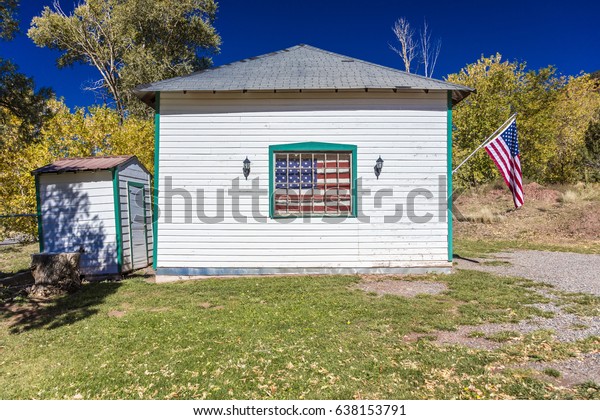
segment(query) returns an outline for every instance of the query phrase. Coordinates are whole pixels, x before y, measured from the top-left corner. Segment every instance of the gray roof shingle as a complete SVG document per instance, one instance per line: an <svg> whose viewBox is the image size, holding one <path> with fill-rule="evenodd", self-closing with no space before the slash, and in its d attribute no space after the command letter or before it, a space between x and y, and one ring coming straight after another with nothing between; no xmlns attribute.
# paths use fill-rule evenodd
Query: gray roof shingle
<svg viewBox="0 0 600 420"><path fill-rule="evenodd" d="M468 96L474 89L409 73L316 48L302 44L286 49L196 72L192 74L138 86L135 94L149 105L154 99L155 92L182 91L250 91L273 90L327 90L402 89L441 90L452 91L453 102L456 103Z"/></svg>

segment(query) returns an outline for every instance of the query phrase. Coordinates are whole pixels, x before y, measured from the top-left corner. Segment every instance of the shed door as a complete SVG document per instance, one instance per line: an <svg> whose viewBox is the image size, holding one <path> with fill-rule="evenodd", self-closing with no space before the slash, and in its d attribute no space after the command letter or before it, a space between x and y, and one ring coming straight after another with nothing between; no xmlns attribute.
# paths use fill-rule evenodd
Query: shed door
<svg viewBox="0 0 600 420"><path fill-rule="evenodd" d="M145 198L144 185L138 184L128 183L129 218L130 236L130 241L133 270L148 267L147 236L147 231L145 209L146 205Z"/></svg>

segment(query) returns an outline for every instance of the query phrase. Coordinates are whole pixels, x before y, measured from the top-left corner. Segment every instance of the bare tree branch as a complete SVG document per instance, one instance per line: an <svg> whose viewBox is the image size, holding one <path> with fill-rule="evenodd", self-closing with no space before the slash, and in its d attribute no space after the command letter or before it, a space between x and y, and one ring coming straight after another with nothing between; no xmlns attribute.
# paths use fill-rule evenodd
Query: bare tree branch
<svg viewBox="0 0 600 420"><path fill-rule="evenodd" d="M424 65L424 75L427 77L432 77L441 49L441 40L439 39L432 43L430 30L426 20L424 20L423 27L419 34L421 63Z"/></svg>
<svg viewBox="0 0 600 420"><path fill-rule="evenodd" d="M403 61L406 72L411 73L411 62L415 59L417 52L417 44L414 38L414 31L411 27L410 24L406 18L402 17L397 20L392 28L393 31L400 45L400 49L390 45L390 48L400 56Z"/></svg>

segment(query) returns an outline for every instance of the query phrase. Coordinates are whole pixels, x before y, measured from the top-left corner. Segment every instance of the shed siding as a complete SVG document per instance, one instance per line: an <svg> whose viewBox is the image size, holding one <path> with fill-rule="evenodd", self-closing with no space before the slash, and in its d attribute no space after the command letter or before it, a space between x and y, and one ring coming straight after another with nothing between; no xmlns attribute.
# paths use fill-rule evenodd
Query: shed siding
<svg viewBox="0 0 600 420"><path fill-rule="evenodd" d="M81 257L81 274L118 274L117 258L113 185L110 171L89 172L52 174L41 174L39 178L44 248L44 252L77 252L82 245L85 251Z"/></svg>
<svg viewBox="0 0 600 420"><path fill-rule="evenodd" d="M123 243L123 261L122 270L125 272L133 270L131 256L129 216L127 182L133 182L143 184L145 188L146 222L147 229L146 229L149 263L152 263L153 246L152 225L152 216L150 182L150 175L145 171L136 163L130 163L127 165L119 168L119 190Z"/></svg>
<svg viewBox="0 0 600 420"><path fill-rule="evenodd" d="M337 268L448 266L446 191L447 147L447 105L445 92L375 93L262 93L233 94L167 93L161 94L160 146L159 217L158 268L312 268L316 267ZM380 208L375 208L373 195L359 198L362 213L372 218L368 224L355 218L276 220L269 218L269 200L265 193L259 200L260 217L240 224L233 219L231 197L228 193L233 179L240 178L240 188L249 189L253 180L258 179L261 189L269 190L269 145L310 141L357 145L359 191L393 189L395 199L383 198ZM406 218L406 196L414 188L426 188L434 194L435 199L418 198L415 212L418 216L428 212L434 217L430 222L417 224ZM204 223L196 217L197 191L204 189L205 213L209 216L217 215L217 189L224 189L224 222ZM174 193L171 210L166 205L166 179L171 179L173 188L186 189L191 195L191 222L186 220L185 199ZM394 215L395 203L404 203L404 217L396 223L384 223L384 216ZM253 213L250 196L240 198L240 213L248 217ZM247 181L242 177L242 162L246 156L252 161L251 173ZM385 162L379 181L374 175L373 167L380 154ZM172 223L166 223L166 212L172 214Z"/></svg>

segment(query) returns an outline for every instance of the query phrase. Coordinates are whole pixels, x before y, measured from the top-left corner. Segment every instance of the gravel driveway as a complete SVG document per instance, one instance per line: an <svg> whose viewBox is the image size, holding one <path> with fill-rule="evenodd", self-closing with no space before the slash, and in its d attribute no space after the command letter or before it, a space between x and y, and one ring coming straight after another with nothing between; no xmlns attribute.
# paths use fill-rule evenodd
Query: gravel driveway
<svg viewBox="0 0 600 420"><path fill-rule="evenodd" d="M479 349L493 350L520 340L523 334L527 334L542 330L550 330L554 332L555 339L562 342L572 342L594 336L600 336L600 316L582 315L568 312L560 303L560 299L547 288L536 288L536 292L548 298L549 302L532 305L545 312L552 313L552 317L534 316L516 323L486 323L475 325L462 325L451 331L440 331L410 334L404 337L406 342L414 341L424 336L432 338L441 345L456 344ZM600 296L600 255L580 254L573 253L519 250L519 251L498 253L487 258L469 259L456 258L457 268L483 271L501 275L519 277L550 284L556 289L564 292L585 293ZM560 378L550 379L562 386L569 386L590 381L598 383L600 379L600 353L593 352L565 360L548 362L533 362L513 367L538 370L543 377L545 369L551 368L559 371ZM385 281L374 279L375 281L365 281L358 286L363 290L383 294L396 294L411 296L422 293L439 293L445 291L443 285L425 281ZM512 331L518 333L512 341L494 340L493 335Z"/></svg>
<svg viewBox="0 0 600 420"><path fill-rule="evenodd" d="M581 254L573 253L523 250L499 253L487 259L456 259L458 268L477 270L499 274L525 278L554 285L558 289L569 292L591 293L600 296L600 255L594 254ZM485 265L485 261L499 261L507 261L511 265Z"/></svg>

